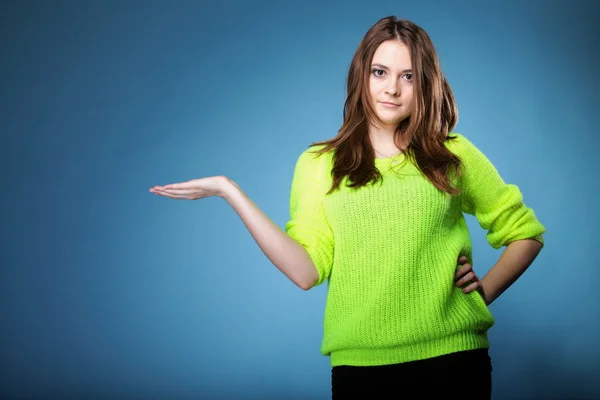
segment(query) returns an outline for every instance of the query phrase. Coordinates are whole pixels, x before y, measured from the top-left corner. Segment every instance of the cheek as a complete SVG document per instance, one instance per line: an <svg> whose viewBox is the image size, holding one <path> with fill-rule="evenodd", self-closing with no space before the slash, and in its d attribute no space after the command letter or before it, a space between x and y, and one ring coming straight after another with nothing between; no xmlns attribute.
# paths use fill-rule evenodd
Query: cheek
<svg viewBox="0 0 600 400"><path fill-rule="evenodd" d="M384 78L380 77L380 78L371 77L370 80L370 85L373 89L374 92L378 93L382 91L387 89L390 85L389 78Z"/></svg>
<svg viewBox="0 0 600 400"><path fill-rule="evenodd" d="M403 104L404 104L406 108L410 109L412 107L413 99L413 93L411 92L405 94L407 95L403 97Z"/></svg>
<svg viewBox="0 0 600 400"><path fill-rule="evenodd" d="M369 86L369 91L370 95L372 98L372 100L374 96L376 96L379 91L379 86L377 81L375 81L371 80Z"/></svg>

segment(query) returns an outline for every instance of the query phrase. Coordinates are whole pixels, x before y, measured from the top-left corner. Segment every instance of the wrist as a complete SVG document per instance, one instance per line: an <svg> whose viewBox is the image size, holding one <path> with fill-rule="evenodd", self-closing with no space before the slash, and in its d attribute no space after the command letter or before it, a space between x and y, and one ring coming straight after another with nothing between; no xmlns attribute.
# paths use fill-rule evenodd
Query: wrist
<svg viewBox="0 0 600 400"><path fill-rule="evenodd" d="M221 177L219 186L220 186L219 192L219 196L229 202L235 194L235 193L239 191L239 187L234 181L224 176Z"/></svg>
<svg viewBox="0 0 600 400"><path fill-rule="evenodd" d="M480 281L478 290L484 301L487 307L488 306L489 306L493 300L494 299L491 299L489 294L487 290L486 292L484 278L483 277Z"/></svg>

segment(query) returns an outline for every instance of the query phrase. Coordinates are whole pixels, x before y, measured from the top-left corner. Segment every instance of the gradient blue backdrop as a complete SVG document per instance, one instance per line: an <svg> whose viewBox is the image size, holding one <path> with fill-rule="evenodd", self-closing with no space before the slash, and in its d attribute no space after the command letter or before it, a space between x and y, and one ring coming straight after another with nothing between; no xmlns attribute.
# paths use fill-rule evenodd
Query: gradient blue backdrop
<svg viewBox="0 0 600 400"><path fill-rule="evenodd" d="M289 191L295 160L309 143L334 136L341 123L346 73L354 51L366 30L380 18L391 14L414 20L430 33L459 104L460 118L456 131L465 134L493 161L506 181L517 184L547 229L546 246L529 271L490 307L498 322L491 331L495 399L579 399L600 397L599 295L598 196L599 23L598 2L352 1L329 2L223 1L106 1L5 1L0 4L0 74L2 201L0 396L14 398L214 399L326 399L330 397L330 360L319 354L326 285L306 292L295 287L264 256L235 213L224 200L175 201L149 194L149 187L222 173L235 181L273 221L283 228L288 218ZM489 246L476 220L470 217L476 269L482 276L501 254Z"/></svg>

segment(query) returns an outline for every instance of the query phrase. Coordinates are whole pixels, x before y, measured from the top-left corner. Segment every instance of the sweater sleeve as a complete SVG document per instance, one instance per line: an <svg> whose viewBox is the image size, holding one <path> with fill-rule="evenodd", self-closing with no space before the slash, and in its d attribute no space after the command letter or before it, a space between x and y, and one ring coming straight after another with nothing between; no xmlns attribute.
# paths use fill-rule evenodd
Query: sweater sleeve
<svg viewBox="0 0 600 400"><path fill-rule="evenodd" d="M543 234L546 230L537 218L533 210L524 204L522 193L516 185L505 183L494 166L482 152L463 136L458 134L452 134L456 139L450 141L450 150L453 146L462 163L462 177L461 181L462 199L462 211L475 216L481 227L487 231L487 240L493 248L497 249L517 240L528 239L534 239L544 244Z"/></svg>
<svg viewBox="0 0 600 400"><path fill-rule="evenodd" d="M302 153L297 161L291 186L290 205L290 218L286 225L286 232L306 249L318 272L319 279L315 286L321 285L328 279L332 268L334 244L333 233L327 219L323 204L325 195L328 190L324 164L325 154L317 159L315 153L310 149Z"/></svg>

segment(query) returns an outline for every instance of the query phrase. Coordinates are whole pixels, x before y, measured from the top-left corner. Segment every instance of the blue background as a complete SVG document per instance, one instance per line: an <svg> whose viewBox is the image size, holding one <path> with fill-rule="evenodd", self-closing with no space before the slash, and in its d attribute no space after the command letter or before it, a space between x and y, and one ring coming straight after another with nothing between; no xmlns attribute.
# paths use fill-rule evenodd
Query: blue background
<svg viewBox="0 0 600 400"><path fill-rule="evenodd" d="M310 142L333 137L341 125L347 67L362 36L381 16L394 15L415 21L431 35L459 104L460 118L456 131L464 134L490 158L507 182L516 183L547 229L546 246L530 270L490 307L497 321L491 333L495 399L579 399L600 397L599 368L600 274L598 236L598 132L600 39L598 2L352 1L337 2L140 1L7 1L0 3L0 116L2 179L2 242L0 280L0 395L6 398L87 398L330 399L330 359L319 355L326 284L306 292L294 286L264 256L234 211L220 198L178 202L149 194L149 187L222 173L235 181L276 224L283 228L288 218L289 189L296 159ZM501 254L489 246L476 220L470 217L476 271L482 276ZM460 383L468 393L469 376Z"/></svg>

